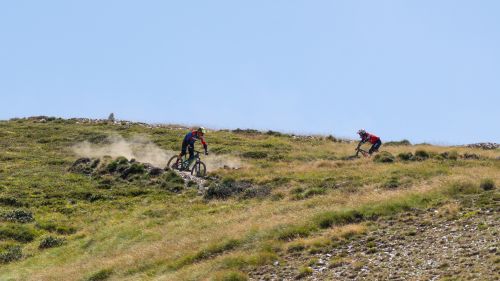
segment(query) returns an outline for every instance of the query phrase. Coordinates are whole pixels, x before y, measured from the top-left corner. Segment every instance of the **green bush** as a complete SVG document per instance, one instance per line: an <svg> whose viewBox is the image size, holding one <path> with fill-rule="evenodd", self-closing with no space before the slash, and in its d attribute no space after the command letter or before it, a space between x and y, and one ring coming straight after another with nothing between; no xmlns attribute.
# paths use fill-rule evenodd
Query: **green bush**
<svg viewBox="0 0 500 281"><path fill-rule="evenodd" d="M229 272L225 272L217 274L212 280L215 281L246 281L249 279L248 278L246 274L239 271L227 271Z"/></svg>
<svg viewBox="0 0 500 281"><path fill-rule="evenodd" d="M230 178L226 178L222 182L218 183L215 182L210 185L204 195L204 199L226 199L232 196L237 195L243 193L245 197L246 196L263 194L266 195L270 193L270 189L266 187L261 188L254 186L251 182L243 181L236 181ZM245 195L246 189L248 193ZM248 190L253 188L254 190Z"/></svg>
<svg viewBox="0 0 500 281"><path fill-rule="evenodd" d="M410 152L403 152L398 154L398 158L403 161L410 161L414 159L414 157L412 153Z"/></svg>
<svg viewBox="0 0 500 281"><path fill-rule="evenodd" d="M121 172L121 178L125 179L132 175L142 175L146 173L146 170L143 164L137 163L133 163L127 168L126 168L122 171Z"/></svg>
<svg viewBox="0 0 500 281"><path fill-rule="evenodd" d="M106 280L112 275L113 271L110 269L103 269L99 271L98 271L90 276L91 277L87 278L87 281L101 281Z"/></svg>
<svg viewBox="0 0 500 281"><path fill-rule="evenodd" d="M304 267L306 266L299 268L299 272L297 276L297 279L300 279L310 275L314 272L313 271L311 267Z"/></svg>
<svg viewBox="0 0 500 281"><path fill-rule="evenodd" d="M260 198L264 198L268 196L271 192L271 188L270 188L267 186L253 186L244 190L240 197L241 199Z"/></svg>
<svg viewBox="0 0 500 281"><path fill-rule="evenodd" d="M17 198L9 197L0 197L0 205L16 207L22 207L24 204L16 199Z"/></svg>
<svg viewBox="0 0 500 281"><path fill-rule="evenodd" d="M76 232L76 228L72 226L68 225L63 225L55 223L57 222L51 221L39 221L36 223L36 227L50 232L54 232L59 234L64 235L72 234Z"/></svg>
<svg viewBox="0 0 500 281"><path fill-rule="evenodd" d="M457 160L459 156L458 152L456 151L451 151L449 152L444 152L440 154L439 155L443 157L445 159L453 160Z"/></svg>
<svg viewBox="0 0 500 281"><path fill-rule="evenodd" d="M363 220L363 214L356 210L342 210L340 211L333 211L325 212L316 216L313 220L317 226L323 229L328 228L335 225L343 225L351 223L355 223Z"/></svg>
<svg viewBox="0 0 500 281"><path fill-rule="evenodd" d="M34 219L33 214L29 211L24 210L20 209L16 209L16 210L9 211L2 214L1 217L4 220L12 222L25 223L31 222L35 220Z"/></svg>
<svg viewBox="0 0 500 281"><path fill-rule="evenodd" d="M385 163L390 163L395 161L395 159L393 155L391 153L383 151L376 155L375 156L373 160L374 162Z"/></svg>
<svg viewBox="0 0 500 281"><path fill-rule="evenodd" d="M181 192L184 188L184 179L178 175L178 174L173 171L169 170L161 176L160 181L160 186L161 188L171 192L177 193Z"/></svg>
<svg viewBox="0 0 500 281"><path fill-rule="evenodd" d="M307 198L317 195L325 194L326 192L326 190L322 188L309 188L311 189L307 189L304 193L304 197Z"/></svg>
<svg viewBox="0 0 500 281"><path fill-rule="evenodd" d="M227 251L233 250L234 249L241 245L241 241L234 239L229 239L218 243L214 243L205 248L200 250L196 253L184 256L178 259L172 263L167 267L177 270L187 265L192 264L199 261L204 260Z"/></svg>
<svg viewBox="0 0 500 281"><path fill-rule="evenodd" d="M469 194L476 194L481 192L481 190L479 186L474 184L471 182L453 182L455 183L451 183L446 192L450 195Z"/></svg>
<svg viewBox="0 0 500 281"><path fill-rule="evenodd" d="M496 188L495 183L493 179L483 179L480 184L480 188L481 188L486 191L495 189Z"/></svg>
<svg viewBox="0 0 500 281"><path fill-rule="evenodd" d="M270 130L265 133L266 135L277 136L282 136L283 134L279 132Z"/></svg>
<svg viewBox="0 0 500 281"><path fill-rule="evenodd" d="M279 228L276 231L276 238L280 240L289 241L299 238L308 237L315 229L315 227L311 226L301 226L293 225L291 226L287 226Z"/></svg>
<svg viewBox="0 0 500 281"><path fill-rule="evenodd" d="M52 236L46 236L41 240L39 245L39 249L44 249L56 247L61 246L65 241L65 239Z"/></svg>
<svg viewBox="0 0 500 281"><path fill-rule="evenodd" d="M184 184L184 179L175 172L170 170L168 171L162 175L162 177L165 182L181 184Z"/></svg>
<svg viewBox="0 0 500 281"><path fill-rule="evenodd" d="M295 243L291 243L287 248L287 251L291 253L294 252L301 252L306 249L306 245L302 242L293 242Z"/></svg>
<svg viewBox="0 0 500 281"><path fill-rule="evenodd" d="M265 152L261 151L250 151L248 152L244 152L242 155L242 157L246 158L257 159L263 159L267 157L269 155Z"/></svg>
<svg viewBox="0 0 500 281"><path fill-rule="evenodd" d="M410 141L405 139L404 140L398 141L393 141L385 142L384 145L387 146L408 146L412 145Z"/></svg>
<svg viewBox="0 0 500 281"><path fill-rule="evenodd" d="M462 157L467 160L479 160L481 157L478 155L474 153L464 153Z"/></svg>
<svg viewBox="0 0 500 281"><path fill-rule="evenodd" d="M37 235L37 232L31 228L27 227L23 225L12 224L8 224L6 225L0 225L0 239L11 239L20 242L30 242L34 240Z"/></svg>
<svg viewBox="0 0 500 281"><path fill-rule="evenodd" d="M398 177L392 177L384 183L383 186L385 188L393 189L399 187L401 184Z"/></svg>
<svg viewBox="0 0 500 281"><path fill-rule="evenodd" d="M427 159L430 158L430 154L426 151L421 149L417 150L416 149L415 155L415 159L419 161L422 161Z"/></svg>
<svg viewBox="0 0 500 281"><path fill-rule="evenodd" d="M16 245L12 245L7 247L4 250L0 251L0 263L7 263L22 259L22 250L20 246Z"/></svg>

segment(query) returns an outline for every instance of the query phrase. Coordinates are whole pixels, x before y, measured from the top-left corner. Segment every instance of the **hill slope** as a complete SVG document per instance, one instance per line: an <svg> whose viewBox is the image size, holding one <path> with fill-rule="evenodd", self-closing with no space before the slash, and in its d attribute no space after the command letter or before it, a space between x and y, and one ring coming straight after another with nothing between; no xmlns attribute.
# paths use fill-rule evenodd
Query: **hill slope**
<svg viewBox="0 0 500 281"><path fill-rule="evenodd" d="M443 231L459 222L479 223L474 219L487 211L490 218L481 226L484 230L483 242L460 242L486 256L464 255L459 267L452 265L454 275L479 272L478 280L486 274L498 274L497 241L498 189L488 189L500 180L500 151L471 148L395 145L381 148L388 153L377 162L369 158L346 160L353 152L355 144L322 137L300 137L271 132L263 133L250 130L208 132L207 139L212 156L204 159L212 172L202 188L191 182L184 184L179 176L170 172L154 175L142 161L160 166L177 151L186 129L175 126L153 126L123 122L112 124L91 121L36 118L0 122L0 280L239 280L280 277L327 278L336 276L342 279L361 278L364 266L370 269L385 266L387 273L403 278L409 271L392 271L386 268L401 267L401 263L380 261L360 253L370 251L375 255L380 251L365 249L364 242L381 251L397 248L392 239L386 240L383 235L412 237L434 226ZM405 266L419 268L422 276L431 276L424 266L426 255L404 260ZM329 260L325 270L310 260L318 256L324 260L328 255L339 259L339 267ZM76 160L84 156L100 160L80 169L72 169ZM445 278L446 266L433 268L435 278ZM414 248L430 246L427 241L416 239ZM445 214L434 222L430 214L437 210ZM421 227L414 221L431 220L430 224ZM120 160L119 153L138 161ZM407 228L414 229L415 233L402 231ZM360 255L351 255L350 248Z"/></svg>

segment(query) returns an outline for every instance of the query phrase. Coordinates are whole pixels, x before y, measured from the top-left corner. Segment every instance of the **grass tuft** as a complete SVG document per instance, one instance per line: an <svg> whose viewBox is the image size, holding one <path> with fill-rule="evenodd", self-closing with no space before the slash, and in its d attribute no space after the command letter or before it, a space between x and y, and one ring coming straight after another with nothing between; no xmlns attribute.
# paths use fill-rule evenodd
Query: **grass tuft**
<svg viewBox="0 0 500 281"><path fill-rule="evenodd" d="M244 273L240 271L224 271L226 272L221 272L217 273L213 279L211 280L216 281L246 281L248 280L248 276Z"/></svg>
<svg viewBox="0 0 500 281"><path fill-rule="evenodd" d="M109 279L113 273L113 270L109 269L102 269L91 275L90 277L85 280L88 281L101 281Z"/></svg>
<svg viewBox="0 0 500 281"><path fill-rule="evenodd" d="M374 162L385 163L391 163L395 161L395 158L391 153L384 151L376 155L375 156L373 160Z"/></svg>
<svg viewBox="0 0 500 281"><path fill-rule="evenodd" d="M52 236L46 236L41 240L38 248L41 249L46 249L60 246L64 244L65 240L65 239Z"/></svg>
<svg viewBox="0 0 500 281"><path fill-rule="evenodd" d="M488 179L483 179L480 184L480 188L481 188L486 191L495 189L496 187L495 183L493 179L487 178Z"/></svg>

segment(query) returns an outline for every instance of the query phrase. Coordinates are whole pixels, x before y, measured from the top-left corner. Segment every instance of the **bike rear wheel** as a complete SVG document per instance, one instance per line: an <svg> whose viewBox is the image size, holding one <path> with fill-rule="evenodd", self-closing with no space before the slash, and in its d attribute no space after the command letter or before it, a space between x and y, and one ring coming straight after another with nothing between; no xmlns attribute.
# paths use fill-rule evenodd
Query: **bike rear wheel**
<svg viewBox="0 0 500 281"><path fill-rule="evenodd" d="M180 170L182 166L182 162L181 160L177 161L178 157L178 156L175 155L171 157L167 164L167 169L170 170Z"/></svg>
<svg viewBox="0 0 500 281"><path fill-rule="evenodd" d="M205 177L206 175L206 166L203 162L199 161L197 162L196 162L191 170L191 175L198 177Z"/></svg>

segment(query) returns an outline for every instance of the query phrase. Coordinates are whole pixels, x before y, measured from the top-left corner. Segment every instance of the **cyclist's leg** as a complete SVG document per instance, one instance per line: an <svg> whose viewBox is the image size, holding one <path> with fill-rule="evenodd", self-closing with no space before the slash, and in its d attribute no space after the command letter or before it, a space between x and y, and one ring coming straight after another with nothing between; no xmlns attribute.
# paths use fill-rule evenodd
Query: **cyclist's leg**
<svg viewBox="0 0 500 281"><path fill-rule="evenodd" d="M190 144L188 147L189 155L188 164L189 162L188 167L189 167L193 161L195 157L194 152L194 144Z"/></svg>
<svg viewBox="0 0 500 281"><path fill-rule="evenodd" d="M378 151L378 150L382 143L380 139L374 144L373 144L369 151L369 154L372 154L374 152Z"/></svg>
<svg viewBox="0 0 500 281"><path fill-rule="evenodd" d="M188 144L185 142L183 142L182 145L181 152L178 156L178 158L176 164L177 165L184 155L186 155Z"/></svg>

